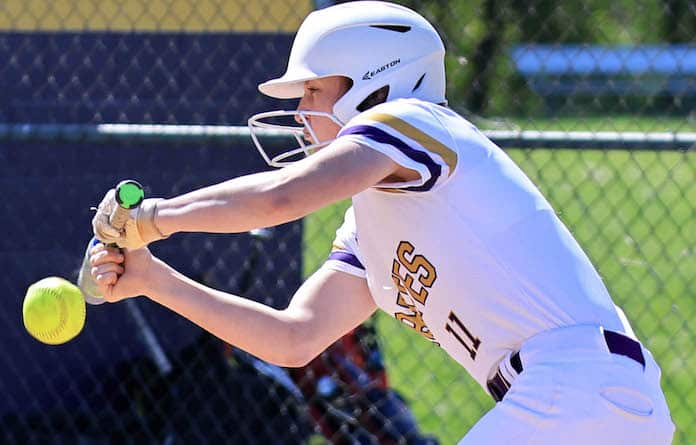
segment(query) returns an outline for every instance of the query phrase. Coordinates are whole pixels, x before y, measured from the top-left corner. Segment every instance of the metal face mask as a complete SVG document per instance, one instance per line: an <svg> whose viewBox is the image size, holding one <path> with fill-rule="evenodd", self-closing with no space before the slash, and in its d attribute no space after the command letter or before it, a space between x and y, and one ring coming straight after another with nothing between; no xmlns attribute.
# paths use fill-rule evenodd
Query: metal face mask
<svg viewBox="0 0 696 445"><path fill-rule="evenodd" d="M275 167L284 167L297 161L330 144L334 139L320 141L309 121L308 116L326 117L341 127L345 124L334 115L324 112L304 110L288 111L280 110L255 114L247 121L251 137L257 149L268 165ZM274 147L282 136L293 136L297 142L297 146L278 150Z"/></svg>

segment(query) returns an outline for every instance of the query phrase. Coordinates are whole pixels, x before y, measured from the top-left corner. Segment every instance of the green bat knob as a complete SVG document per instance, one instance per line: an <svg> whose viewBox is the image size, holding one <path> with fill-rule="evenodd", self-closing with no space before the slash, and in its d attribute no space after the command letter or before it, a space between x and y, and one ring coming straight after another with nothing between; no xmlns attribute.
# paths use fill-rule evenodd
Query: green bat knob
<svg viewBox="0 0 696 445"><path fill-rule="evenodd" d="M116 201L118 202L119 206L125 209L132 209L138 207L144 199L144 190L141 184L134 180L123 180L116 187Z"/></svg>

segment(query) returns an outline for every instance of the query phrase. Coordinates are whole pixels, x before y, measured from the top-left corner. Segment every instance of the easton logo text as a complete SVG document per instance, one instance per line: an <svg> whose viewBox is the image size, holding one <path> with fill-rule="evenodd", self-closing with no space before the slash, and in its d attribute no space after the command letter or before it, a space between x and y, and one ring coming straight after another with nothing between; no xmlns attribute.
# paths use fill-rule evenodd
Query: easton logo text
<svg viewBox="0 0 696 445"><path fill-rule="evenodd" d="M396 59L372 71L368 71L363 75L362 79L365 80L369 80L371 79L378 74L386 70L395 66L400 63L400 59Z"/></svg>

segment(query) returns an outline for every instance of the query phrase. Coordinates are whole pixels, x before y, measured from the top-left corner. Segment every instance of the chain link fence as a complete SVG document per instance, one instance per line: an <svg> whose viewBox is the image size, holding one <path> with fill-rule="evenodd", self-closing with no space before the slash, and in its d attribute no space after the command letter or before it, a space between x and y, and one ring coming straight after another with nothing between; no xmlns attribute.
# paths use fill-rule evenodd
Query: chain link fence
<svg viewBox="0 0 696 445"><path fill-rule="evenodd" d="M260 361L212 337L180 317L142 298L135 302L166 354L164 365L143 336L142 325L123 304L89 307L85 329L76 340L57 348L39 344L25 333L19 313L27 285L50 274L74 280L90 230L90 210L107 188L126 176L142 181L151 195L168 196L265 168L242 130L220 135L196 129L198 125L241 126L253 113L296 106L262 97L255 85L283 71L294 32L308 12L329 3L303 0L222 1L159 0L93 1L6 0L0 6L0 182L4 198L0 263L10 304L0 311L3 328L0 364L0 443L50 443L456 443L493 402L453 361L388 317L380 314L340 341L305 369L284 370ZM405 2L434 22L447 44L448 96L451 106L474 121L504 147L546 195L597 266L616 302L623 307L639 336L663 367L663 384L677 428L676 445L696 441L696 388L692 377L696 372L696 209L696 113L696 9L690 0L590 0L579 2L480 0L466 1L417 0ZM156 246L157 253L190 276L212 286L282 307L303 279L324 261L347 203L340 203L295 223L271 230L231 236L179 235ZM190 125L108 132L100 124Z"/></svg>

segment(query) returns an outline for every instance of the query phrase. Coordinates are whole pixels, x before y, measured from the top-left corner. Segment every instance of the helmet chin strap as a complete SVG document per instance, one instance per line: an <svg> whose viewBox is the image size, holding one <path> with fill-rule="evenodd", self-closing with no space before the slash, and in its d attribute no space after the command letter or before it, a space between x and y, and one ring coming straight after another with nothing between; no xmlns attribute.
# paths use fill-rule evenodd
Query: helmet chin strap
<svg viewBox="0 0 696 445"><path fill-rule="evenodd" d="M268 165L275 167L284 167L298 161L297 156L303 154L307 156L328 145L334 140L320 141L307 117L312 116L324 117L329 119L342 128L345 124L333 114L324 112L299 110L291 111L280 110L255 114L248 121L248 125L252 139L257 149ZM268 136L284 136L294 136L297 143L296 147L287 149L276 155L270 156L259 137ZM267 120L279 118L291 118L302 121L302 125L287 125L272 123ZM307 144L305 137L305 128L309 133L312 143Z"/></svg>

